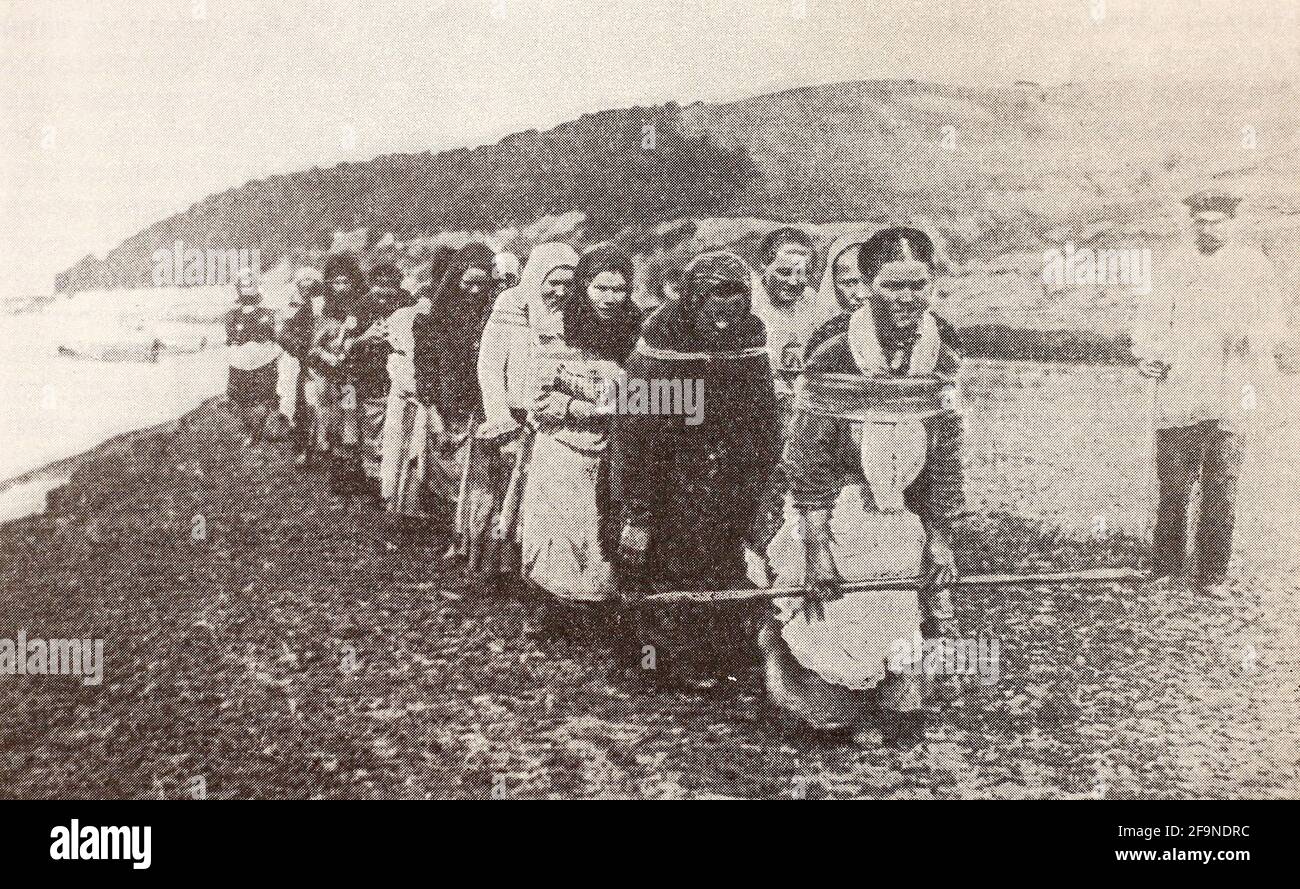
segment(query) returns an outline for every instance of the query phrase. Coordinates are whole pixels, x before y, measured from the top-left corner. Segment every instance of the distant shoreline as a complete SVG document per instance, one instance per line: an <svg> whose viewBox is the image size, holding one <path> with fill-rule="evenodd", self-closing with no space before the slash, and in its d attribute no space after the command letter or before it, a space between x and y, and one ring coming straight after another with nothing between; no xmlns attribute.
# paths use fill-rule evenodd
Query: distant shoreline
<svg viewBox="0 0 1300 889"><path fill-rule="evenodd" d="M136 442L156 432L165 431L176 427L181 417L113 436L86 450L24 472L12 478L0 481L0 527L44 510L46 503L18 514L4 515L4 501L20 489L29 486L44 485L45 499L51 493L69 482L74 474L87 463L103 455L127 451ZM213 398L205 401L200 407L205 406Z"/></svg>

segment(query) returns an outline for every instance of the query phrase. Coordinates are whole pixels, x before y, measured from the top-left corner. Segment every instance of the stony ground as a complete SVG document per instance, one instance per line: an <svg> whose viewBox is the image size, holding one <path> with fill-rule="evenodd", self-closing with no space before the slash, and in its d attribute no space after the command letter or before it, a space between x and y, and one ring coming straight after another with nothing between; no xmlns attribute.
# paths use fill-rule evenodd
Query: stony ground
<svg viewBox="0 0 1300 889"><path fill-rule="evenodd" d="M1279 797L1300 795L1300 642L1296 592L1289 564L1262 581L1251 568L1220 597L1181 588L1010 589L964 596L959 615L967 632L1000 641L999 681L968 684L964 704L933 712L925 746L908 755L794 735L763 718L757 676L749 673L708 692L641 694L615 677L612 655L598 646L530 632L530 605L517 597L477 595L442 558L447 543L433 536L391 534L372 505L330 497L320 477L293 470L282 444L245 446L223 405L213 402L172 426L101 453L78 470L56 509L0 528L0 636L97 637L105 639L105 683L91 688L67 678L0 677L0 794L11 797L185 797L200 775L212 797L728 796L733 797ZM967 526L961 554L968 570L1136 564L1135 539L1113 531L1098 540L990 510ZM1000 465L1011 488L1024 464L982 448L972 475L984 484ZM1270 548L1296 550L1290 524ZM194 540L194 516L204 516L206 539Z"/></svg>

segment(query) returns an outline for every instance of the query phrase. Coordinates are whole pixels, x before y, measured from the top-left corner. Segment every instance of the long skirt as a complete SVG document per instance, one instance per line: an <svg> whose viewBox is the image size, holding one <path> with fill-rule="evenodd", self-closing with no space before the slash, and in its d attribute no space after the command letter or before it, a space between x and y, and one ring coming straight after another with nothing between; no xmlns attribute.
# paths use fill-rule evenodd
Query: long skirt
<svg viewBox="0 0 1300 889"><path fill-rule="evenodd" d="M521 429L491 440L475 439L470 450L465 499L463 508L465 553L469 570L485 579L519 572L521 558L518 531L518 518L522 499L519 487L526 469L526 461L530 459L535 433ZM509 509L504 508L508 492L514 501Z"/></svg>
<svg viewBox="0 0 1300 889"><path fill-rule="evenodd" d="M322 454L330 454L340 448L343 434L342 389L338 382L311 370L308 374L306 386L306 400L314 406L315 415L314 422L313 439L316 450Z"/></svg>
<svg viewBox="0 0 1300 889"><path fill-rule="evenodd" d="M433 440L427 453L424 469L424 482L429 499L425 504L425 509L439 515L454 516L454 530L457 537L457 550L461 552L462 514L463 495L466 484L466 462L469 456L472 439L470 432L472 426L466 422L447 422L444 417L435 427Z"/></svg>
<svg viewBox="0 0 1300 889"><path fill-rule="evenodd" d="M276 362L272 361L263 367L248 371L230 367L227 393L233 410L239 417L247 434L256 439L273 440L277 434L271 430L272 410L276 397Z"/></svg>
<svg viewBox="0 0 1300 889"><path fill-rule="evenodd" d="M343 433L342 440L345 452L354 464L358 463L362 473L366 479L377 483L381 481L382 433L387 405L387 396L358 399L349 391L343 399Z"/></svg>
<svg viewBox="0 0 1300 889"><path fill-rule="evenodd" d="M423 405L411 394L394 391L390 393L383 431L383 451L381 467L381 493L390 512L407 518L428 518L431 514L431 499L427 492L428 470L440 427L436 412Z"/></svg>
<svg viewBox="0 0 1300 889"><path fill-rule="evenodd" d="M601 546L602 525L598 497L605 451L583 451L561 442L550 432L543 430L536 433L524 493L520 527L522 572L527 581L562 599L577 601L604 601L615 597L615 584L612 566Z"/></svg>
<svg viewBox="0 0 1300 889"><path fill-rule="evenodd" d="M291 438L295 453L299 455L306 455L315 450L325 450L317 445L317 438L320 434L317 408L319 400L319 387L312 382L312 375L297 358L285 352L279 359L280 365L278 391L281 413L289 422L291 429Z"/></svg>
<svg viewBox="0 0 1300 889"><path fill-rule="evenodd" d="M380 477L383 421L387 406L387 396L357 399L353 385L343 385L340 389L339 409L336 434L331 435L331 458L333 486L338 494L370 490L379 495L381 484Z"/></svg>
<svg viewBox="0 0 1300 889"><path fill-rule="evenodd" d="M295 423L298 413L303 387L303 373L300 360L287 352L280 356L278 363L277 393L280 413L291 423Z"/></svg>
<svg viewBox="0 0 1300 889"><path fill-rule="evenodd" d="M251 370L243 370L232 366L229 370L227 397L238 407L268 406L274 404L277 398L277 384L278 378L277 361L272 361L262 367Z"/></svg>
<svg viewBox="0 0 1300 889"><path fill-rule="evenodd" d="M916 593L911 589L898 591L856 592L824 604L824 616L805 614L803 598L774 599L777 612L761 640L766 654L765 672L771 697L819 728L840 728L866 720L872 703L887 711L914 712L922 707L926 683L920 664L916 662L921 622ZM887 577L913 577L919 574L925 534L918 518L910 513L880 513L864 505L860 486L848 485L841 494L831 519L832 554L842 577L848 581ZM776 586L799 586L805 581L804 551L793 509L767 552L777 575Z"/></svg>

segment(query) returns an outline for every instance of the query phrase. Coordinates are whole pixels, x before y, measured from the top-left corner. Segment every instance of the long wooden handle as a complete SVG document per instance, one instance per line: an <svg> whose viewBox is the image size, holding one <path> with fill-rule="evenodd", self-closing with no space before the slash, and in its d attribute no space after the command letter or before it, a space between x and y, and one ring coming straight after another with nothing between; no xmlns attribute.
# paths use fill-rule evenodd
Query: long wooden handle
<svg viewBox="0 0 1300 889"><path fill-rule="evenodd" d="M1142 531L1145 542L1153 546L1157 506L1159 499L1159 489L1157 465L1157 413L1159 405L1158 394L1158 380L1149 377L1146 381L1146 402L1144 448L1142 458L1145 464L1145 480L1146 484L1144 521Z"/></svg>
<svg viewBox="0 0 1300 889"><path fill-rule="evenodd" d="M1111 568L1080 571L1027 574L981 574L959 577L956 582L957 587L997 587L1035 585L1062 586L1114 583L1140 583L1149 578L1147 574L1132 568ZM715 591L674 591L649 594L642 598L641 602L666 604L682 602L710 603L805 596L808 591L802 587L777 587L764 589L739 589ZM876 579L844 583L838 587L839 592L845 593L918 589L924 581L920 576Z"/></svg>
<svg viewBox="0 0 1300 889"><path fill-rule="evenodd" d="M505 492L497 526L493 533L494 539L503 540L507 538L509 530L514 527L519 511L533 443L536 432L532 426L525 426L522 432L510 478Z"/></svg>

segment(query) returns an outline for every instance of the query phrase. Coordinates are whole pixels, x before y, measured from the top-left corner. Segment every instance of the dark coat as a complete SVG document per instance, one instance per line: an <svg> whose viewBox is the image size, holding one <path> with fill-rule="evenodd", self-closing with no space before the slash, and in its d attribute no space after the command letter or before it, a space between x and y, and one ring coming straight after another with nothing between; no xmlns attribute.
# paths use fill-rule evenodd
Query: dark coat
<svg viewBox="0 0 1300 889"><path fill-rule="evenodd" d="M368 400L386 397L390 383L387 368L387 359L392 349L387 340L379 339L369 341L347 348L343 369L346 379L355 387L357 399ZM387 318L399 306L404 290L392 295L378 290L372 290L356 302L352 313L358 323L349 336L358 337L378 320Z"/></svg>
<svg viewBox="0 0 1300 889"><path fill-rule="evenodd" d="M683 416L616 414L613 426L610 473L613 508L648 528L650 541L647 557L647 579L660 586L691 589L728 588L745 583L744 548L780 450L778 413L762 323L751 314L732 328L725 343L711 343L707 352L686 351L697 346L681 304L667 304L647 320L640 342L627 363L628 380L702 379L703 423L689 425Z"/></svg>
<svg viewBox="0 0 1300 889"><path fill-rule="evenodd" d="M244 312L240 306L227 313L226 320L227 344L233 346L243 345L250 342L272 342L275 338L275 317L272 311L262 306L257 306L250 312Z"/></svg>
<svg viewBox="0 0 1300 889"><path fill-rule="evenodd" d="M315 330L315 318L311 303L307 302L295 313L285 319L278 341L286 353L301 361L306 359L311 349Z"/></svg>

